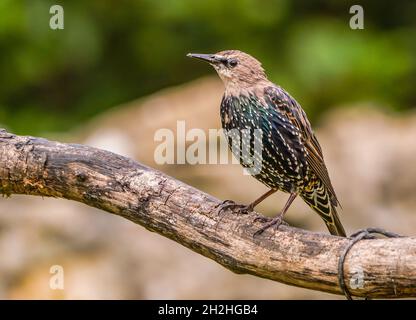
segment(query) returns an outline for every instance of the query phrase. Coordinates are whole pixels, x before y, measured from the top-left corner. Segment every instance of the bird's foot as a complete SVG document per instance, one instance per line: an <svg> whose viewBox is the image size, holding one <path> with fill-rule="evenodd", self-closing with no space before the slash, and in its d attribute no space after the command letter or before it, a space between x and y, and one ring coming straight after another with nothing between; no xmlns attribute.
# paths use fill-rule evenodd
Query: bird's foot
<svg viewBox="0 0 416 320"><path fill-rule="evenodd" d="M282 215L279 215L272 219L265 217L259 217L254 220L254 221L258 221L267 222L265 225L254 233L253 237L255 237L263 233L263 232L271 227L273 227L275 231L279 228L280 225L288 225L283 219Z"/></svg>
<svg viewBox="0 0 416 320"><path fill-rule="evenodd" d="M218 221L216 224L215 228L216 230L218 226L222 220L224 216L224 212L228 210L232 210L234 214L248 214L248 213L253 211L253 209L252 205L246 205L236 204L234 201L230 200L225 200L217 206L217 214L219 217Z"/></svg>
<svg viewBox="0 0 416 320"><path fill-rule="evenodd" d="M217 206L217 212L219 216L222 212L229 210L233 211L233 213L242 214L247 214L253 211L253 209L254 209L252 205L246 205L238 204L231 200L224 200L222 203Z"/></svg>
<svg viewBox="0 0 416 320"><path fill-rule="evenodd" d="M271 221L273 218L265 216L260 216L256 217L253 221L253 222L257 222L264 223Z"/></svg>

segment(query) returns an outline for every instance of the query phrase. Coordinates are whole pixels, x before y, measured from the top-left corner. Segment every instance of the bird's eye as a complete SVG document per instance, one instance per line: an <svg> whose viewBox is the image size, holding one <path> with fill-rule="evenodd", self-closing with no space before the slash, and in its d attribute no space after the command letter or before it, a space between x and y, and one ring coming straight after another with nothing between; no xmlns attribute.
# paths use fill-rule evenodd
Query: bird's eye
<svg viewBox="0 0 416 320"><path fill-rule="evenodd" d="M236 59L231 59L229 61L228 59L228 64L231 68L235 68L233 67L237 66L238 62Z"/></svg>

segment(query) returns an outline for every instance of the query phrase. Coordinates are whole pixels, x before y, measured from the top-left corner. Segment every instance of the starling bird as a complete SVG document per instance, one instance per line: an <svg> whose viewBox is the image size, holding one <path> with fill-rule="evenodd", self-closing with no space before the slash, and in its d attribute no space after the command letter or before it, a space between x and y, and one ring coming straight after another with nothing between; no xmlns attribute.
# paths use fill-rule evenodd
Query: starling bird
<svg viewBox="0 0 416 320"><path fill-rule="evenodd" d="M249 130L250 134L248 145L249 154L261 162L261 168L253 176L269 188L269 191L247 206L239 205L229 201L223 203L223 208L236 207L242 212L248 212L269 196L279 190L290 194L289 198L282 210L274 219L270 220L259 230L254 234L259 234L273 225L276 229L283 222L282 218L298 194L313 210L319 214L326 224L331 234L341 236L347 236L337 214L336 208L339 204L324 161L322 150L303 109L285 90L269 81L260 62L246 53L236 50L228 50L212 54L197 54L191 53L187 56L208 62L213 66L224 83L225 89L221 104L220 111L222 126L227 137L229 146L233 153L244 167L248 167L247 162L243 155L244 141L237 149L231 139L236 137L229 132ZM261 147L260 152L255 150L253 142L257 139L261 139ZM260 138L254 135L255 130L262 130Z"/></svg>

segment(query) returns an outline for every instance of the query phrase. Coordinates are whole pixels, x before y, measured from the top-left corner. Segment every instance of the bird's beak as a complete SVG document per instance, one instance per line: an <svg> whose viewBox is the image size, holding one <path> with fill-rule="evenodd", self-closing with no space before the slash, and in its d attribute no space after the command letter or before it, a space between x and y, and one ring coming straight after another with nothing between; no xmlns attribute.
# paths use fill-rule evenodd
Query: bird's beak
<svg viewBox="0 0 416 320"><path fill-rule="evenodd" d="M203 54L193 53L189 53L188 52L187 57L195 58L200 60L205 61L211 64L216 64L222 61L221 57L218 56L213 54Z"/></svg>

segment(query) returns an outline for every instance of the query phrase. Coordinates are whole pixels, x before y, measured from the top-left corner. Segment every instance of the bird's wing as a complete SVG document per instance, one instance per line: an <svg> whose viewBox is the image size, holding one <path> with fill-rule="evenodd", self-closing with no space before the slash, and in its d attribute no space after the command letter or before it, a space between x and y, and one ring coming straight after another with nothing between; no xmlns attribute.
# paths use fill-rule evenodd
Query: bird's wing
<svg viewBox="0 0 416 320"><path fill-rule="evenodd" d="M327 189L331 196L331 202L335 205L339 204L335 191L331 183L327 169L324 161L321 147L315 135L312 130L310 123L305 113L299 104L284 90L282 88L273 86L265 89L265 93L268 100L268 104L270 104L282 115L289 120L292 125L297 128L302 137L304 145L307 151L306 159L312 170L323 183Z"/></svg>

